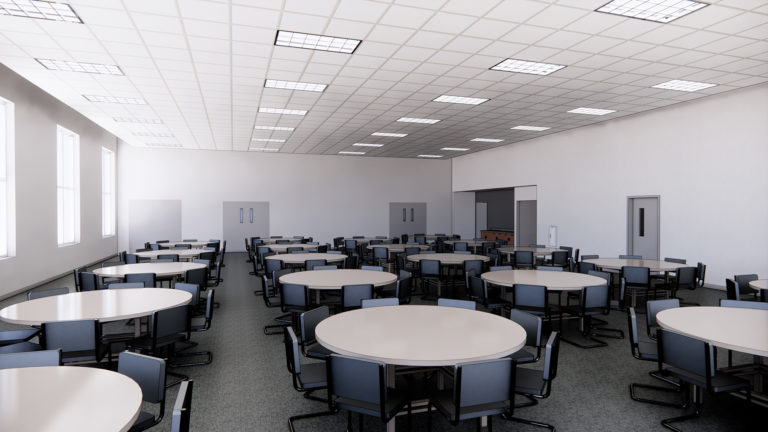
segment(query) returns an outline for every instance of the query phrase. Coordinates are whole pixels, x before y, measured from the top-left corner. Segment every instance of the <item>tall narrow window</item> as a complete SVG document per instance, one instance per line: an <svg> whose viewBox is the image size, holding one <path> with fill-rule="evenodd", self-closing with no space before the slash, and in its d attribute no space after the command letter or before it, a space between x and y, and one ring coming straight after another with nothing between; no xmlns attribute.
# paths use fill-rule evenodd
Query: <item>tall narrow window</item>
<svg viewBox="0 0 768 432"><path fill-rule="evenodd" d="M79 154L79 135L58 125L57 130L57 194L58 246L64 246L80 243L80 213Z"/></svg>
<svg viewBox="0 0 768 432"><path fill-rule="evenodd" d="M102 233L103 237L114 236L116 231L115 222L116 222L115 187L115 153L107 148L102 147L101 155L102 159Z"/></svg>
<svg viewBox="0 0 768 432"><path fill-rule="evenodd" d="M15 256L15 210L14 161L14 104L0 97L0 258Z"/></svg>

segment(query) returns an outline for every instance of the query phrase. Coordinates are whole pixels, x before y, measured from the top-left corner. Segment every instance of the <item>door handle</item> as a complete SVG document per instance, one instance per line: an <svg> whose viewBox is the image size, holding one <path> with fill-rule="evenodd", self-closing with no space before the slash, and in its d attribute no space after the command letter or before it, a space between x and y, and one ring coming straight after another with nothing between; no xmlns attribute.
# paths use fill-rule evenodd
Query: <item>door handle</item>
<svg viewBox="0 0 768 432"><path fill-rule="evenodd" d="M242 224L244 220L244 213L243 208L240 208L240 223Z"/></svg>
<svg viewBox="0 0 768 432"><path fill-rule="evenodd" d="M253 223L254 215L253 208L250 208L250 223Z"/></svg>

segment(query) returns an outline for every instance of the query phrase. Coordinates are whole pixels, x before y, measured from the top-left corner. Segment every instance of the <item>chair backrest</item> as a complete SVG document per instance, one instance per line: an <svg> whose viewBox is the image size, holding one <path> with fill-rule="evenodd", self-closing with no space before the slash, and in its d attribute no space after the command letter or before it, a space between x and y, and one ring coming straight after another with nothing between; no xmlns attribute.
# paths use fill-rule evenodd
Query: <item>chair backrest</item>
<svg viewBox="0 0 768 432"><path fill-rule="evenodd" d="M329 358L327 364L328 392L332 404L335 397L375 405L379 412L381 418L385 420L386 400L386 369L384 363L333 354Z"/></svg>
<svg viewBox="0 0 768 432"><path fill-rule="evenodd" d="M145 287L144 282L138 281L140 282L132 282L112 283L108 284L107 287L109 289L126 289L139 288L143 288Z"/></svg>
<svg viewBox="0 0 768 432"><path fill-rule="evenodd" d="M80 320L48 322L42 324L42 344L45 350L61 349L62 356L65 361L77 361L96 360L99 355L98 349L101 336L100 328L97 320L91 319Z"/></svg>
<svg viewBox="0 0 768 432"><path fill-rule="evenodd" d="M347 309L360 308L362 305L362 300L373 298L373 284L358 284L356 285L348 285L342 286L341 292L342 294L342 308L346 310Z"/></svg>
<svg viewBox="0 0 768 432"><path fill-rule="evenodd" d="M583 274L587 274L589 271L593 271L596 270L596 266L592 263L582 262L578 262L577 267L578 272Z"/></svg>
<svg viewBox="0 0 768 432"><path fill-rule="evenodd" d="M185 272L184 282L197 285L201 288L208 287L208 282L209 272L207 267L201 267L203 268L190 269Z"/></svg>
<svg viewBox="0 0 768 432"><path fill-rule="evenodd" d="M387 298L367 299L362 300L361 304L362 308L367 308L389 306L398 306L400 303L398 297L391 297Z"/></svg>
<svg viewBox="0 0 768 432"><path fill-rule="evenodd" d="M411 273L403 270L400 271L400 276L396 282L396 296L401 303L405 302L409 302L412 295L412 282ZM403 273L407 274L407 276L403 276Z"/></svg>
<svg viewBox="0 0 768 432"><path fill-rule="evenodd" d="M60 288L47 289L45 290L31 291L27 293L28 300L30 300L52 296L65 294L69 294L69 287L62 287Z"/></svg>
<svg viewBox="0 0 768 432"><path fill-rule="evenodd" d="M288 326L284 328L284 344L286 356L286 365L288 370L294 377L294 384L296 376L301 373L301 369L299 345L298 339L292 327Z"/></svg>
<svg viewBox="0 0 768 432"><path fill-rule="evenodd" d="M531 243L533 244L528 244L528 247L539 248L545 248L546 246L547 245L539 244L535 244Z"/></svg>
<svg viewBox="0 0 768 432"><path fill-rule="evenodd" d="M720 307L744 308L751 309L768 310L768 303L764 302L748 301L736 300L724 299L720 299Z"/></svg>
<svg viewBox="0 0 768 432"><path fill-rule="evenodd" d="M334 270L338 269L338 266L334 264L335 265L317 265L313 267L313 270Z"/></svg>
<svg viewBox="0 0 768 432"><path fill-rule="evenodd" d="M696 267L681 267L676 270L675 283L677 289L688 288L686 289L692 290L696 288Z"/></svg>
<svg viewBox="0 0 768 432"><path fill-rule="evenodd" d="M381 266L375 266L367 265L363 265L362 267L361 265L361 270L378 271L384 271L383 267Z"/></svg>
<svg viewBox="0 0 768 432"><path fill-rule="evenodd" d="M182 282L178 282L174 284L174 289L180 290L188 292L192 295L190 306L195 307L199 304L199 296L200 290L199 285L191 283Z"/></svg>
<svg viewBox="0 0 768 432"><path fill-rule="evenodd" d="M304 248L302 247L287 247L286 250L287 253L304 253Z"/></svg>
<svg viewBox="0 0 768 432"><path fill-rule="evenodd" d="M619 255L619 259L642 259L644 258L640 255Z"/></svg>
<svg viewBox="0 0 768 432"><path fill-rule="evenodd" d="M191 410L193 387L193 381L189 380L183 380L178 391L176 400L173 407L171 423L171 432L189 432Z"/></svg>
<svg viewBox="0 0 768 432"><path fill-rule="evenodd" d="M540 266L536 266L536 270L549 271L563 271L563 267L555 266L549 266L544 265Z"/></svg>
<svg viewBox="0 0 768 432"><path fill-rule="evenodd" d="M79 282L79 290L82 292L88 291L92 291L98 289L98 277L96 274L88 272L78 272Z"/></svg>
<svg viewBox="0 0 768 432"><path fill-rule="evenodd" d="M423 259L419 261L421 276L437 277L441 276L440 275L440 261L438 260L427 259Z"/></svg>
<svg viewBox="0 0 768 432"><path fill-rule="evenodd" d="M534 256L532 251L517 251L514 253L515 259L515 264L519 266L522 265L528 265L533 266L534 262Z"/></svg>
<svg viewBox="0 0 768 432"><path fill-rule="evenodd" d="M623 266L621 269L621 276L625 281L627 286L646 287L650 286L650 272L648 267Z"/></svg>
<svg viewBox="0 0 768 432"><path fill-rule="evenodd" d="M311 259L309 260L305 260L305 269L309 271L309 270L313 270L318 266L323 266L327 264L327 261L324 259Z"/></svg>
<svg viewBox="0 0 768 432"><path fill-rule="evenodd" d="M750 295L755 293L755 291L747 285L751 281L758 280L758 274L743 274L741 275L735 275L734 280L738 287L739 291L741 295L747 294Z"/></svg>
<svg viewBox="0 0 768 432"><path fill-rule="evenodd" d="M171 262L178 262L179 260L179 255L177 254L158 254L156 259L164 259L171 260Z"/></svg>
<svg viewBox="0 0 768 432"><path fill-rule="evenodd" d="M138 255L129 253L127 254L126 255L126 264L133 264L138 263L140 259Z"/></svg>
<svg viewBox="0 0 768 432"><path fill-rule="evenodd" d="M584 314L594 314L599 313L607 315L610 311L610 292L607 284L604 285L588 286L582 288L581 293L580 304L581 312Z"/></svg>
<svg viewBox="0 0 768 432"><path fill-rule="evenodd" d="M145 287L156 287L156 273L132 273L125 275L124 282L128 283L133 282L143 282Z"/></svg>
<svg viewBox="0 0 768 432"><path fill-rule="evenodd" d="M173 249L191 249L191 244L179 243L172 248Z"/></svg>
<svg viewBox="0 0 768 432"><path fill-rule="evenodd" d="M424 245L426 245L426 237L422 236L415 236L415 240L417 244Z"/></svg>
<svg viewBox="0 0 768 432"><path fill-rule="evenodd" d="M550 335L546 344L542 378L546 381L551 382L556 377L558 364L559 355L560 333L557 331L553 331Z"/></svg>
<svg viewBox="0 0 768 432"><path fill-rule="evenodd" d="M437 302L437 306L452 307L465 309L476 310L476 301L461 300L446 298L438 298Z"/></svg>
<svg viewBox="0 0 768 432"><path fill-rule="evenodd" d="M552 251L552 266L565 266L568 264L568 260L570 256L570 252L565 250Z"/></svg>
<svg viewBox="0 0 768 432"><path fill-rule="evenodd" d="M702 287L703 287L705 279L706 269L706 265L701 262L698 262L697 265L696 277L697 281L697 286Z"/></svg>
<svg viewBox="0 0 768 432"><path fill-rule="evenodd" d="M272 274L275 271L280 270L283 268L283 264L282 260L276 259L265 259L264 262L265 270L268 274Z"/></svg>
<svg viewBox="0 0 768 432"><path fill-rule="evenodd" d="M119 353L118 362L118 373L125 375L136 381L142 391L144 401L152 404L162 403L164 408L165 396L166 366L165 360L159 358L126 351Z"/></svg>
<svg viewBox="0 0 768 432"><path fill-rule="evenodd" d="M268 273L272 281L272 285L274 289L278 289L281 285L279 279L284 275L292 273L292 269L290 268L284 268L279 270L278 270Z"/></svg>
<svg viewBox="0 0 768 432"><path fill-rule="evenodd" d="M680 300L676 298L671 299L651 300L646 302L646 318L649 334L651 334L652 328L658 326L656 315L661 311L680 307Z"/></svg>
<svg viewBox="0 0 768 432"><path fill-rule="evenodd" d="M541 285L513 284L513 303L511 307L538 314L546 312L548 303L547 294L547 288Z"/></svg>
<svg viewBox="0 0 768 432"><path fill-rule="evenodd" d="M627 312L628 332L630 345L633 357L639 358L639 337L637 320L637 316L634 307L628 307Z"/></svg>
<svg viewBox="0 0 768 432"><path fill-rule="evenodd" d="M473 271L475 275L482 275L483 271L484 264L482 260L467 260L463 262L463 269L465 273Z"/></svg>
<svg viewBox="0 0 768 432"><path fill-rule="evenodd" d="M714 375L713 354L712 346L705 341L687 336L667 330L661 329L657 332L658 344L658 363L661 371L662 365L666 364L694 375L701 380L707 383L709 389L711 377Z"/></svg>
<svg viewBox="0 0 768 432"><path fill-rule="evenodd" d="M406 256L419 254L421 251L421 249L417 247L407 247L404 249Z"/></svg>
<svg viewBox="0 0 768 432"><path fill-rule="evenodd" d="M384 260L388 259L388 248L382 247L374 247L373 250L373 258L376 259L384 259Z"/></svg>
<svg viewBox="0 0 768 432"><path fill-rule="evenodd" d="M526 345L531 346L540 347L542 344L542 337L543 321L541 317L516 309L510 309L510 320L523 327L526 332Z"/></svg>
<svg viewBox="0 0 768 432"><path fill-rule="evenodd" d="M307 287L305 285L291 284L280 284L281 307L284 312L293 311L303 311L309 304Z"/></svg>
<svg viewBox="0 0 768 432"><path fill-rule="evenodd" d="M740 300L740 296L739 287L737 283L732 279L726 278L725 282L726 282L727 299L732 300Z"/></svg>
<svg viewBox="0 0 768 432"><path fill-rule="evenodd" d="M587 260L590 259L599 259L599 255L595 254L591 255L582 255L581 257L581 261Z"/></svg>
<svg viewBox="0 0 768 432"><path fill-rule="evenodd" d="M490 411L486 409L472 410L467 408L482 406L494 406L501 402L513 401L515 389L515 365L514 360L507 358L461 363L454 366L454 387L453 396L454 412L449 413L452 421L457 422L462 419L473 418L508 410L512 407L506 404Z"/></svg>
<svg viewBox="0 0 768 432"><path fill-rule="evenodd" d="M500 266L493 266L489 267L489 271L494 271L511 270L513 269L511 265L504 265Z"/></svg>
<svg viewBox="0 0 768 432"><path fill-rule="evenodd" d="M300 324L300 329L302 336L302 344L310 344L315 342L315 328L321 321L330 316L330 311L328 306L321 306L314 309L301 313L299 322Z"/></svg>
<svg viewBox="0 0 768 432"><path fill-rule="evenodd" d="M467 251L468 249L468 243L466 242L457 242L453 243L453 250L456 251Z"/></svg>
<svg viewBox="0 0 768 432"><path fill-rule="evenodd" d="M216 252L211 251L213 252L203 252L199 254L199 259L206 260L210 262L216 261L215 260L216 256Z"/></svg>
<svg viewBox="0 0 768 432"><path fill-rule="evenodd" d="M182 305L153 312L151 323L151 335L154 340L183 333L189 332L189 309L187 305Z"/></svg>
<svg viewBox="0 0 768 432"><path fill-rule="evenodd" d="M686 259L674 258L669 257L665 257L664 260L666 262L670 262L674 263L685 264L687 263Z"/></svg>
<svg viewBox="0 0 768 432"><path fill-rule="evenodd" d="M3 369L29 367L52 366L57 366L61 365L61 349L54 349L52 350L46 350L10 353L0 354L0 370Z"/></svg>
<svg viewBox="0 0 768 432"><path fill-rule="evenodd" d="M467 275L468 285L468 295L470 299L476 300L480 300L484 299L487 284L485 280L480 277L474 275L470 273Z"/></svg>

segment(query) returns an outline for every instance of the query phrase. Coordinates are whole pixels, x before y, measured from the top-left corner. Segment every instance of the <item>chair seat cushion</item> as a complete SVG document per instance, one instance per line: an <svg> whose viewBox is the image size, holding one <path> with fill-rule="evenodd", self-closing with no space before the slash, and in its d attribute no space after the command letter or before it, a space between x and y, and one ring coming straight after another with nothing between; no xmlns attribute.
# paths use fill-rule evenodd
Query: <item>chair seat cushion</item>
<svg viewBox="0 0 768 432"><path fill-rule="evenodd" d="M716 393L721 392L728 392L751 388L751 383L744 379L730 374L722 373L716 373L711 380L711 390ZM682 381L687 382L702 388L706 388L706 382L705 377L672 367L666 369L669 375Z"/></svg>
<svg viewBox="0 0 768 432"><path fill-rule="evenodd" d="M514 353L507 357L515 360L518 364L525 363L530 363L535 361L536 359L535 355L523 349Z"/></svg>
<svg viewBox="0 0 768 432"><path fill-rule="evenodd" d="M543 395L545 387L545 383L542 376L542 371L524 368L516 368L516 376L515 389L516 393L535 396Z"/></svg>
<svg viewBox="0 0 768 432"><path fill-rule="evenodd" d="M658 360L657 348L657 344L652 342L646 342L640 341L642 342L638 342L638 348L640 359L645 360L654 361Z"/></svg>

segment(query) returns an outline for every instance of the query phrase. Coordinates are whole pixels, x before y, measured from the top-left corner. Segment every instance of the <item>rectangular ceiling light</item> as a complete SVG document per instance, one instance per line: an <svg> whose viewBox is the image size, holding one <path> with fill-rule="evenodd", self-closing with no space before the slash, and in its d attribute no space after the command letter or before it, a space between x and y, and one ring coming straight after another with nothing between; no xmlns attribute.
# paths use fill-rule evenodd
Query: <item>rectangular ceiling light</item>
<svg viewBox="0 0 768 432"><path fill-rule="evenodd" d="M287 140L282 139L264 138L255 138L251 140L253 141L262 142L272 142L283 143Z"/></svg>
<svg viewBox="0 0 768 432"><path fill-rule="evenodd" d="M435 119L413 118L407 117L403 117L399 119L396 121L401 122L415 123L430 124L434 124L440 121L441 120Z"/></svg>
<svg viewBox="0 0 768 432"><path fill-rule="evenodd" d="M706 3L688 0L614 0L595 10L600 12L662 23L668 23L702 8L709 5Z"/></svg>
<svg viewBox="0 0 768 432"><path fill-rule="evenodd" d="M381 147L384 145L382 144L361 143L354 143L353 146L362 147Z"/></svg>
<svg viewBox="0 0 768 432"><path fill-rule="evenodd" d="M600 116L616 112L615 110L600 109L592 108L581 107L576 109L570 110L567 112L572 113L594 115Z"/></svg>
<svg viewBox="0 0 768 432"><path fill-rule="evenodd" d="M68 3L56 3L48 1L28 0L0 0L0 15L9 15L13 16L56 21L60 21L83 24L83 22Z"/></svg>
<svg viewBox="0 0 768 432"><path fill-rule="evenodd" d="M539 75L548 75L565 67L564 65L561 65L545 63L511 59L507 59L490 68L491 70L495 70L521 73Z"/></svg>
<svg viewBox="0 0 768 432"><path fill-rule="evenodd" d="M446 95L442 95L432 100L435 102L454 103L459 104L478 105L487 101L490 99L484 98L479 98L465 97Z"/></svg>
<svg viewBox="0 0 768 432"><path fill-rule="evenodd" d="M36 58L35 60L48 69L56 71L76 72L123 76L124 74L122 70L116 65L109 65L93 63L87 63L62 60L42 59Z"/></svg>
<svg viewBox="0 0 768 432"><path fill-rule="evenodd" d="M293 90L305 91L318 92L322 92L326 89L327 85L325 84L308 83L267 79L265 82L265 88L271 88Z"/></svg>
<svg viewBox="0 0 768 432"><path fill-rule="evenodd" d="M147 105L146 101L140 98L124 97L105 96L99 95L83 95L86 99L92 102L115 103L121 104L138 105Z"/></svg>
<svg viewBox="0 0 768 432"><path fill-rule="evenodd" d="M504 141L503 139L498 139L480 138L475 138L470 141L475 142L483 142L496 143Z"/></svg>
<svg viewBox="0 0 768 432"><path fill-rule="evenodd" d="M133 132L133 135L137 136L146 137L167 138L174 137L173 133L167 132Z"/></svg>
<svg viewBox="0 0 768 432"><path fill-rule="evenodd" d="M443 147L445 148L441 148L441 150L450 151L468 151L469 149L469 148L451 147Z"/></svg>
<svg viewBox="0 0 768 432"><path fill-rule="evenodd" d="M276 152L280 150L279 148L258 148L250 147L249 150L252 151L274 152Z"/></svg>
<svg viewBox="0 0 768 432"><path fill-rule="evenodd" d="M424 154L420 154L416 157L425 158L440 158L443 156L441 155Z"/></svg>
<svg viewBox="0 0 768 432"><path fill-rule="evenodd" d="M307 110L286 109L274 108L268 108L262 107L258 109L260 113L284 114L287 115L298 115L303 116L307 114Z"/></svg>
<svg viewBox="0 0 768 432"><path fill-rule="evenodd" d="M366 152L354 151L340 151L337 153L347 155L364 155L365 153Z"/></svg>
<svg viewBox="0 0 768 432"><path fill-rule="evenodd" d="M530 126L523 125L519 125L512 128L510 129L514 130L535 131L542 131L550 129L550 127Z"/></svg>
<svg viewBox="0 0 768 432"><path fill-rule="evenodd" d="M260 130L265 130L286 131L294 131L295 128L291 127L268 126L260 125L256 125L253 129Z"/></svg>
<svg viewBox="0 0 768 432"><path fill-rule="evenodd" d="M681 80L672 80L652 86L654 88L665 89L688 92L692 92L716 86L716 84L697 82Z"/></svg>
<svg viewBox="0 0 768 432"><path fill-rule="evenodd" d="M370 135L375 136L394 137L404 137L408 135L407 133L391 133L379 132L375 132Z"/></svg>
<svg viewBox="0 0 768 432"><path fill-rule="evenodd" d="M319 35L288 31L278 30L276 35L275 46L293 47L316 50L352 54L360 44L361 40Z"/></svg>
<svg viewBox="0 0 768 432"><path fill-rule="evenodd" d="M146 118L124 117L113 117L113 121L121 123L127 123L150 124L163 124L163 120L152 118Z"/></svg>

